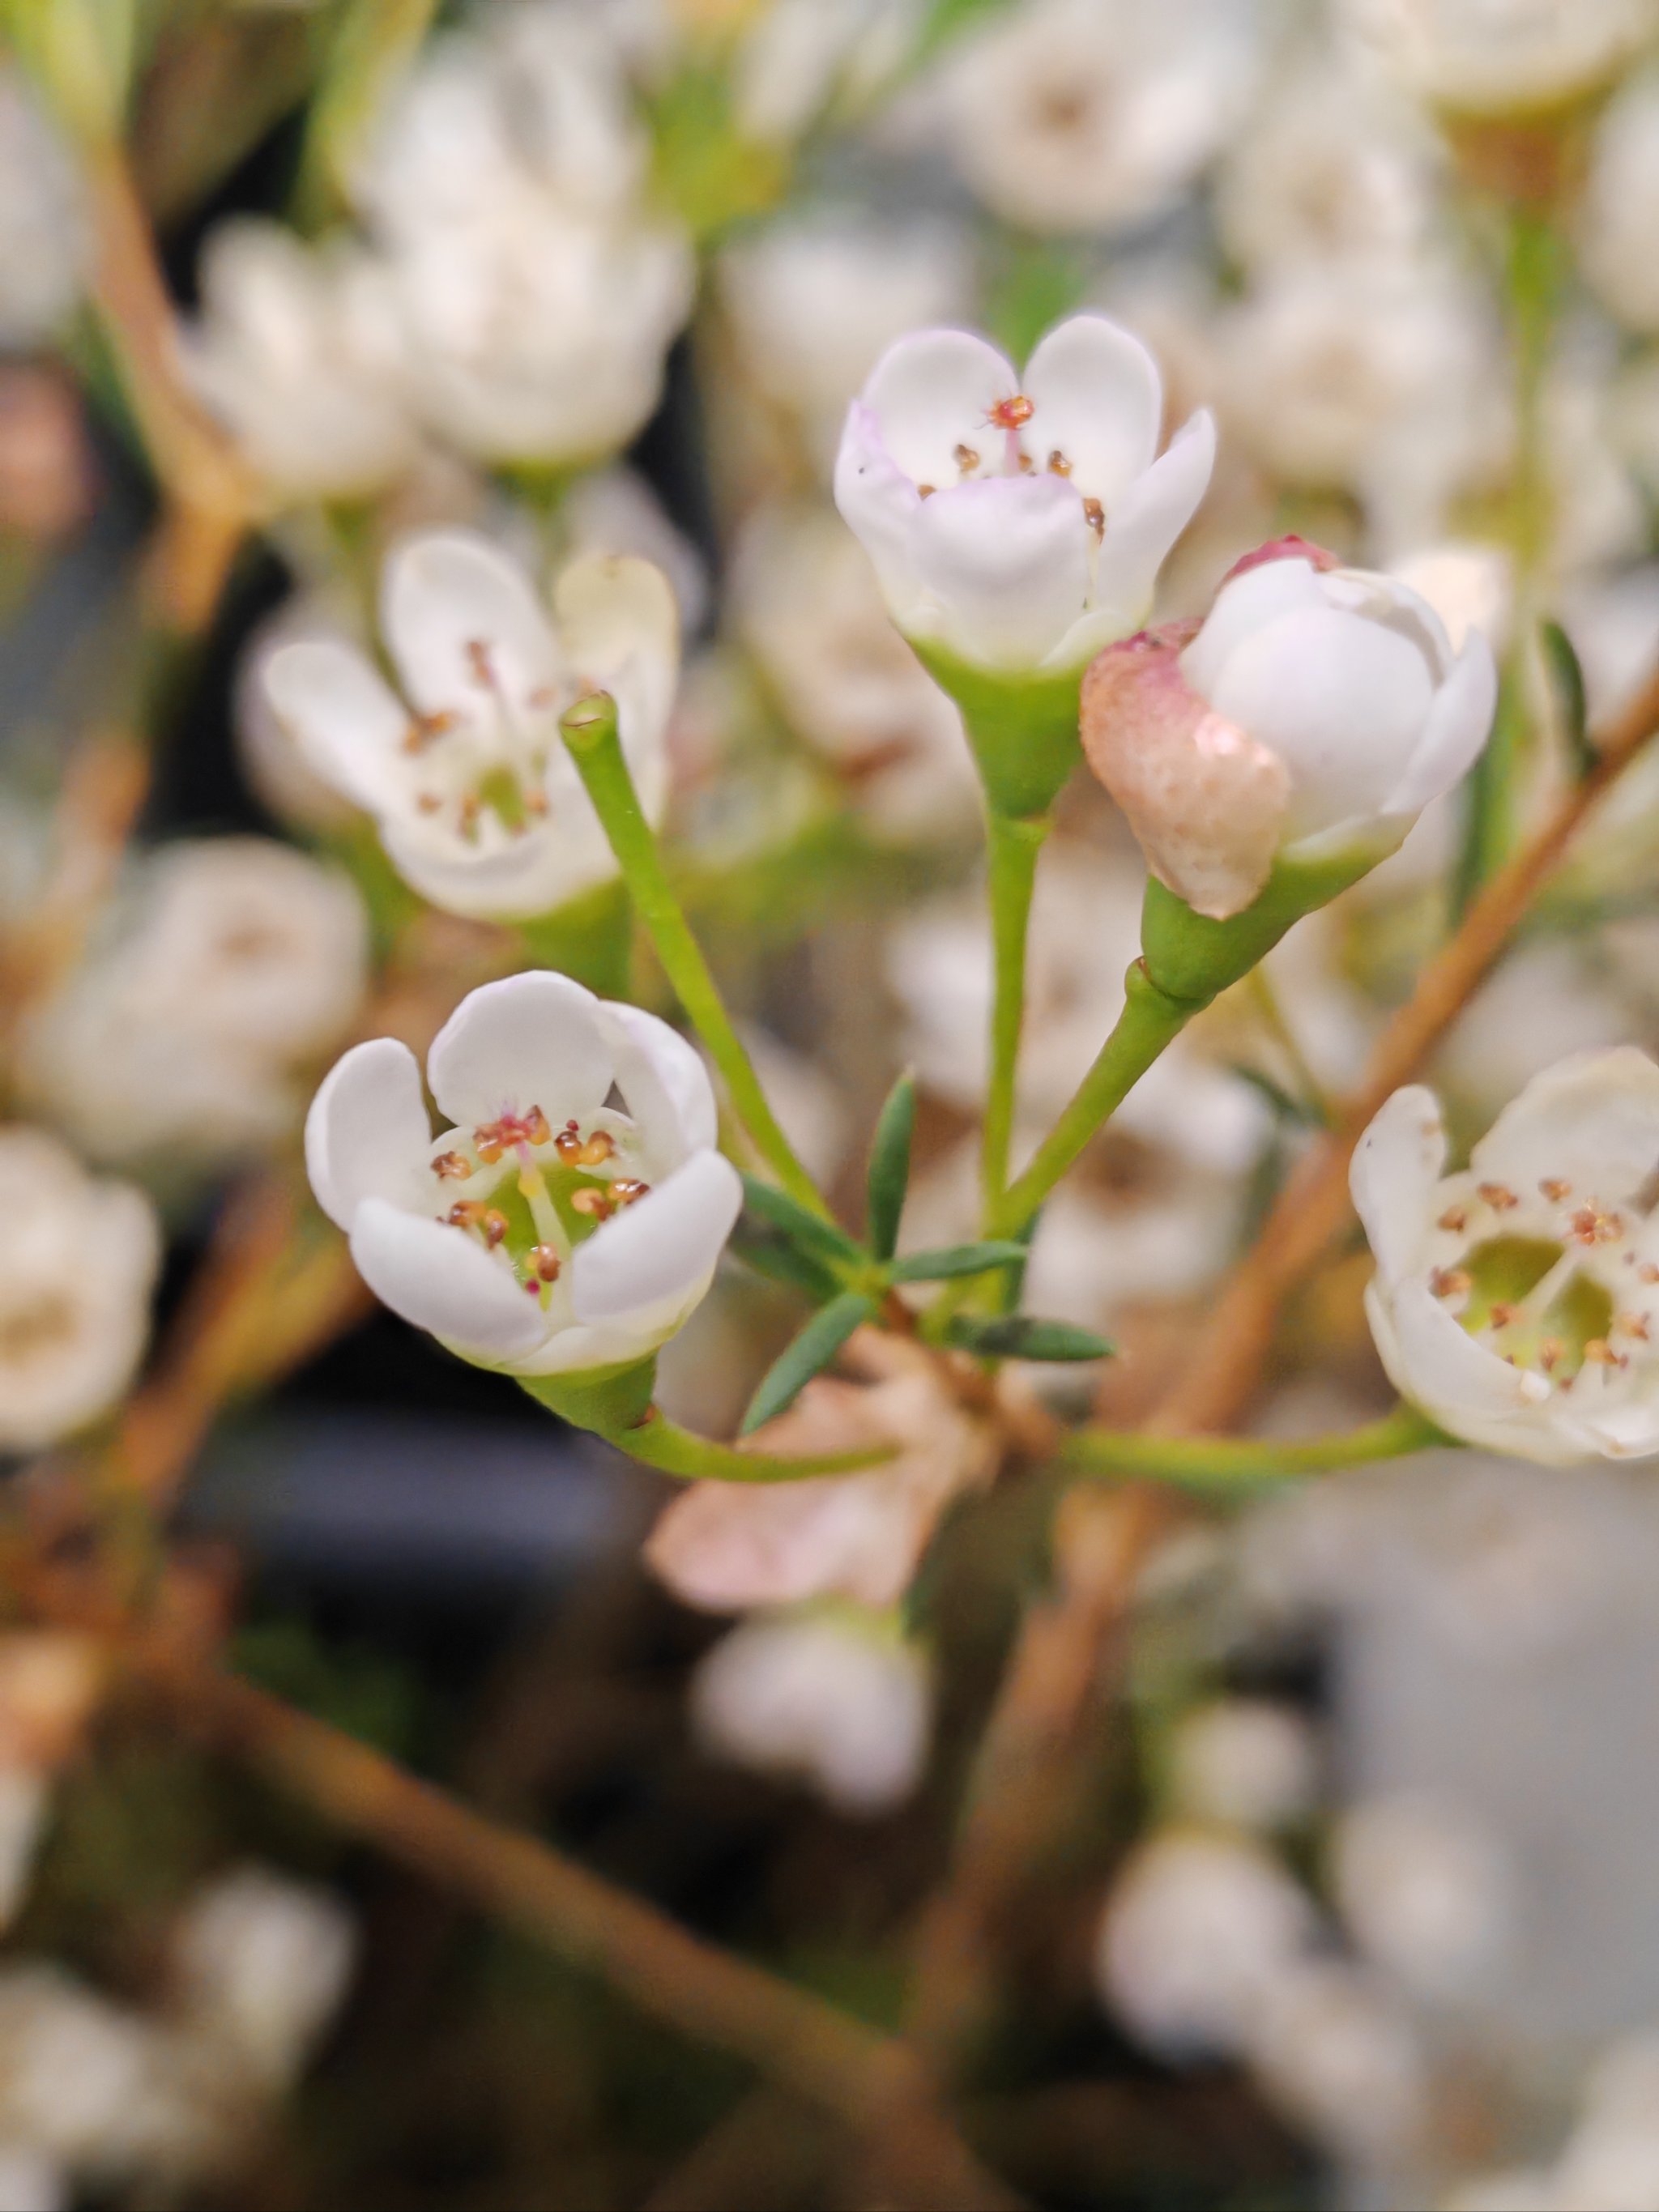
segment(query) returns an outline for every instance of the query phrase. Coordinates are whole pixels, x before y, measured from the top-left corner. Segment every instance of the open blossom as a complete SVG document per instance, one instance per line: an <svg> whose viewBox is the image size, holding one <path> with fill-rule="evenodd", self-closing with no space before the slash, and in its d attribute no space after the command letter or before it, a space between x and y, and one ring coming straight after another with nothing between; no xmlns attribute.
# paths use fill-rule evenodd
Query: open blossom
<svg viewBox="0 0 1659 2212"><path fill-rule="evenodd" d="M0 1130L0 1451L27 1451L52 1443L106 1413L130 1383L149 1335L152 1291L161 1259L161 1241L153 1210L141 1193L124 1184L92 1182L64 1146L44 1132L14 1127Z"/></svg>
<svg viewBox="0 0 1659 2212"><path fill-rule="evenodd" d="M347 1912L329 1892L298 1884L260 1865L248 1863L222 1875L193 1898L173 1940L177 2000L189 2033L210 2046L216 2057L273 2092L290 2087L344 1995L356 1951L356 1933Z"/></svg>
<svg viewBox="0 0 1659 2212"><path fill-rule="evenodd" d="M560 1374L643 1359L670 1335L704 1295L742 1202L738 1175L715 1150L716 1110L710 1079L695 1050L664 1023L633 1006L604 1002L562 975L531 970L471 992L438 1033L427 1060L428 1085L449 1126L432 1135L416 1057L398 1041L382 1037L350 1049L321 1085L307 1122L307 1164L319 1205L348 1235L358 1271L383 1303L475 1363L526 1376Z"/></svg>
<svg viewBox="0 0 1659 2212"><path fill-rule="evenodd" d="M1659 33L1659 9L1653 0L1347 0L1347 12L1358 30L1417 95L1449 111L1496 115L1548 110L1605 87Z"/></svg>
<svg viewBox="0 0 1659 2212"><path fill-rule="evenodd" d="M1255 9L1237 0L1118 0L1109 9L1096 0L1024 0L964 45L942 85L946 140L952 160L970 187L994 212L1021 228L1042 233L1087 231L1139 222L1164 210L1194 181L1248 109L1255 78L1259 30Z"/></svg>
<svg viewBox="0 0 1659 2212"><path fill-rule="evenodd" d="M191 335L186 362L198 389L228 426L248 464L276 500L341 499L369 495L410 470L420 451L419 433L408 408L404 345L390 272L368 252L339 239L310 247L278 223L245 218L221 225L210 239L202 270L204 315Z"/></svg>
<svg viewBox="0 0 1659 2212"><path fill-rule="evenodd" d="M1659 208L1659 82L1646 72L1621 92L1608 108L1598 131L1579 219L1582 259L1584 272L1603 303L1622 323L1644 332L1659 330L1659 273L1652 250L1653 228Z"/></svg>
<svg viewBox="0 0 1659 2212"><path fill-rule="evenodd" d="M899 1636L888 1616L839 1608L760 1615L740 1625L714 1647L697 1669L690 1694L698 1733L710 1749L738 1763L807 1783L836 1810L854 1817L874 1817L891 1809L913 1794L925 1765L931 1720L931 1684L925 1656Z"/></svg>
<svg viewBox="0 0 1659 2212"><path fill-rule="evenodd" d="M1445 1176L1446 1137L1435 1097L1420 1085L1397 1091L1369 1127L1351 1171L1354 1199L1378 1266L1366 1303L1377 1350L1395 1386L1455 1436L1523 1458L1553 1464L1659 1452L1659 1219L1650 1210L1659 1151L1659 1066L1632 1047L1572 1057L1533 1080L1474 1148L1468 1170Z"/></svg>
<svg viewBox="0 0 1659 2212"><path fill-rule="evenodd" d="M836 469L836 502L872 558L894 621L913 642L984 668L1012 673L1069 671L1146 618L1160 564L1202 500L1213 461L1214 428L1207 413L1194 415L1158 458L1164 395L1156 362L1135 337L1104 317L1081 314L1055 327L1041 341L1022 375L986 340L958 330L921 331L898 341L880 360L848 414Z"/></svg>
<svg viewBox="0 0 1659 2212"><path fill-rule="evenodd" d="M557 580L550 622L527 574L484 537L456 530L413 537L389 556L381 581L381 629L404 696L392 690L366 653L343 642L301 641L276 652L266 665L268 696L316 771L374 816L389 856L409 884L439 907L474 917L518 918L550 911L615 875L611 851L559 733L559 715L585 691L601 685L617 699L622 744L647 817L657 819L666 799L667 768L664 736L678 669L677 615L672 590L655 568L629 557L590 556L574 562Z"/></svg>
<svg viewBox="0 0 1659 2212"><path fill-rule="evenodd" d="M1085 677L1081 732L1089 763L1125 813L1157 877L1200 913L1222 919L1241 911L1260 893L1277 859L1318 860L1370 850L1377 859L1396 848L1421 809L1462 779L1488 735L1497 694L1492 653L1477 632L1453 655L1443 626L1426 602L1389 574L1337 567L1331 557L1292 538L1239 565L1201 625L1178 623L1125 641L1103 653Z"/></svg>
<svg viewBox="0 0 1659 2212"><path fill-rule="evenodd" d="M70 314L79 295L89 256L90 236L73 163L67 149L32 97L21 72L9 64L0 69L0 346L25 348L50 335Z"/></svg>

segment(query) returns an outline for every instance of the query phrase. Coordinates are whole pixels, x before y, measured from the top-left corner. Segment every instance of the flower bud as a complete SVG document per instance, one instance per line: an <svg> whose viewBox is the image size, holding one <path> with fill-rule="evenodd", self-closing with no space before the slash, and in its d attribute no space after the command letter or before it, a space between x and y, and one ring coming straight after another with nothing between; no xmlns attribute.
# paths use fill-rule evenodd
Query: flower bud
<svg viewBox="0 0 1659 2212"><path fill-rule="evenodd" d="M1082 695L1082 743L1091 768L1125 812L1155 876L1199 915L1225 921L1253 903L1280 858L1320 865L1352 857L1367 866L1396 848L1421 809L1461 780L1486 739L1497 697L1492 650L1476 632L1455 656L1438 617L1419 595L1388 574L1338 567L1333 557L1292 538L1263 549L1234 570L1202 624L1173 624L1109 646L1086 672Z"/></svg>

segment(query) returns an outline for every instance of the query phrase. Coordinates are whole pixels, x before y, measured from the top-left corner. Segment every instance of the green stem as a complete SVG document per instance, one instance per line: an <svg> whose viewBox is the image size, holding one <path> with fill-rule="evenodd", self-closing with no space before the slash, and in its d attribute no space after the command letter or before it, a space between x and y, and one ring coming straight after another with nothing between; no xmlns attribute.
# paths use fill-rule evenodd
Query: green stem
<svg viewBox="0 0 1659 2212"><path fill-rule="evenodd" d="M1128 970L1124 1010L1078 1090L1024 1170L987 1213L987 1237L1018 1237L1103 1124L1200 1007L1197 1003L1174 1000L1152 982L1139 960Z"/></svg>
<svg viewBox="0 0 1659 2212"><path fill-rule="evenodd" d="M665 872L654 834L644 815L620 744L615 701L600 690L580 699L562 718L562 732L606 835L635 907L671 984L723 1079L735 1111L763 1160L796 1203L823 1218L830 1218L830 1209L775 1119Z"/></svg>
<svg viewBox="0 0 1659 2212"><path fill-rule="evenodd" d="M982 1129L981 1178L984 1205L988 1219L1006 1189L1014 1117L1018 1057L1023 1022L1029 922L1038 858L1051 824L1051 817L1013 817L992 810L988 812L988 893L994 946L994 979L990 1030L989 1075Z"/></svg>
<svg viewBox="0 0 1659 2212"><path fill-rule="evenodd" d="M1434 1446L1455 1443L1411 1405L1401 1403L1385 1417L1354 1431L1297 1442L1127 1433L1088 1428L1076 1431L1060 1449L1060 1463L1081 1474L1127 1478L1150 1478L1201 1492L1256 1488L1372 1462L1402 1456Z"/></svg>
<svg viewBox="0 0 1659 2212"><path fill-rule="evenodd" d="M642 1424L606 1434L606 1442L635 1460L678 1479L769 1485L817 1477L852 1474L886 1462L894 1456L890 1446L816 1455L775 1455L742 1450L702 1437L654 1412Z"/></svg>

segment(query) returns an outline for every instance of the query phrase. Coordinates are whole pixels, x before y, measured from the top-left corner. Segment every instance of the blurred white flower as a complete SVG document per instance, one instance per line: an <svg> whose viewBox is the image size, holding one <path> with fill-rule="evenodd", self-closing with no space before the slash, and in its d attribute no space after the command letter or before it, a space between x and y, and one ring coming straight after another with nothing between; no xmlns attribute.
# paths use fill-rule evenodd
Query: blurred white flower
<svg viewBox="0 0 1659 2212"><path fill-rule="evenodd" d="M572 562L588 556L627 556L646 561L663 573L674 593L682 633L694 634L703 622L709 604L710 583L707 565L696 547L673 523L648 482L634 469L618 465L583 476L567 491L559 506L555 526L565 559Z"/></svg>
<svg viewBox="0 0 1659 2212"><path fill-rule="evenodd" d="M1267 1851L1242 1838L1173 1826L1156 1834L1133 1854L1114 1887L1101 1929L1096 1970L1103 1999L1137 2038L1158 2053L1177 2059L1236 2052L1243 2047L1264 1999L1315 1942L1318 1922L1310 1900Z"/></svg>
<svg viewBox="0 0 1659 2212"><path fill-rule="evenodd" d="M1609 1048L1628 1038L1638 1011L1593 942L1539 935L1508 957L1470 1000L1435 1060L1435 1082L1481 1126L1486 1126L1526 1084L1571 1054Z"/></svg>
<svg viewBox="0 0 1659 2212"><path fill-rule="evenodd" d="M0 2212L67 2212L70 2203L70 2182L58 2162L45 2154L15 2144L0 2142Z"/></svg>
<svg viewBox="0 0 1659 2212"><path fill-rule="evenodd" d="M1293 538L1249 557L1226 581L1202 625L1181 624L1123 641L1099 655L1084 678L1082 737L1089 763L1125 813L1156 875L1200 913L1223 919L1246 908L1261 890L1277 859L1317 860L1394 850L1421 810L1461 780L1488 737L1497 695L1491 647L1475 632L1455 656L1438 619L1426 603L1386 574L1344 568Z"/></svg>
<svg viewBox="0 0 1659 2212"><path fill-rule="evenodd" d="M1353 2160L1380 2162L1408 2159L1419 2143L1427 2121L1431 2081L1428 2059L1406 2011L1368 1975L1337 1960L1305 1957L1266 1983L1245 2021L1244 2038L1253 2073L1273 2102L1326 2148Z"/></svg>
<svg viewBox="0 0 1659 2212"><path fill-rule="evenodd" d="M813 1379L790 1411L757 1433L757 1449L801 1456L896 1445L894 1457L866 1472L761 1486L711 1480L695 1484L672 1499L647 1543L645 1557L655 1573L684 1601L709 1611L732 1611L834 1595L878 1608L901 1598L943 1513L956 1498L989 1481L996 1466L995 1451L983 1428L954 1401L926 1358L897 1340L857 1338L848 1355L866 1365L872 1380Z"/></svg>
<svg viewBox="0 0 1659 2212"><path fill-rule="evenodd" d="M895 630L865 554L833 514L820 508L761 509L746 527L732 556L727 602L734 628L759 665L764 681L792 728L843 778L850 802L878 833L902 840L957 835L979 819L979 784L956 707L931 678Z"/></svg>
<svg viewBox="0 0 1659 2212"><path fill-rule="evenodd" d="M1617 2205L1624 2212L1659 2212L1659 2039L1650 2032L1621 2038L1600 2056L1583 2085L1580 2120L1565 2146L1555 2169L1551 2212L1601 2212L1601 2207Z"/></svg>
<svg viewBox="0 0 1659 2212"><path fill-rule="evenodd" d="M1632 1047L1571 1058L1531 1082L1474 1148L1468 1170L1445 1177L1446 1136L1434 1096L1419 1085L1396 1091L1362 1138L1352 1170L1352 1194L1378 1265L1365 1302L1378 1352L1394 1384L1455 1437L1553 1465L1659 1452L1659 1358L1650 1340L1659 1316L1659 1227L1644 1208L1659 1151L1659 1067Z"/></svg>
<svg viewBox="0 0 1659 2212"><path fill-rule="evenodd" d="M1258 74L1261 12L1243 0L1121 0L1108 9L1095 0L1024 0L969 40L947 66L941 88L946 141L952 161L973 191L1003 220L1039 234L1091 231L1138 223L1162 211L1188 189L1248 111Z"/></svg>
<svg viewBox="0 0 1659 2212"><path fill-rule="evenodd" d="M709 1750L734 1762L805 1783L842 1814L878 1818L913 1795L926 1765L931 1717L931 1682L925 1656L878 1613L861 1619L848 1610L807 1611L755 1617L718 1642L697 1668L691 1686L692 1713L699 1735Z"/></svg>
<svg viewBox="0 0 1659 2212"><path fill-rule="evenodd" d="M556 908L616 874L611 851L558 732L559 715L586 690L602 685L617 699L622 744L648 818L659 818L668 790L664 736L678 671L677 616L672 595L661 573L637 559L590 556L566 568L555 588L551 622L526 572L487 539L471 532L441 532L410 538L389 557L382 574L381 627L408 703L391 689L366 653L343 642L299 641L272 653L264 670L270 698L313 768L375 817L390 859L414 889L445 909L472 916L530 917Z"/></svg>
<svg viewBox="0 0 1659 2212"><path fill-rule="evenodd" d="M1186 1815L1250 1829L1270 1830L1289 1825L1306 1816L1315 1803L1318 1775L1318 1750L1307 1720L1291 1706L1261 1698L1230 1697L1199 1707L1181 1723L1170 1749L1169 1784L1173 1802Z"/></svg>
<svg viewBox="0 0 1659 2212"><path fill-rule="evenodd" d="M731 62L733 120L742 136L763 144L787 144L797 139L843 88L854 93L873 91L894 64L902 62L922 11L917 0L767 0L767 5L748 11Z"/></svg>
<svg viewBox="0 0 1659 2212"><path fill-rule="evenodd" d="M9 65L0 67L0 348L26 348L50 336L73 310L82 289L90 253L90 240L76 173L68 152L40 111L20 71Z"/></svg>
<svg viewBox="0 0 1659 2212"><path fill-rule="evenodd" d="M848 406L885 349L915 328L962 320L970 313L975 291L971 244L963 229L940 218L869 216L831 209L791 214L725 248L717 264L721 301L733 328L744 373L769 398L799 417L813 457L829 469Z"/></svg>
<svg viewBox="0 0 1659 2212"><path fill-rule="evenodd" d="M263 1867L248 1865L222 1876L194 1897L173 1938L179 2003L186 2031L210 2048L217 2060L246 2071L263 2087L274 2092L289 2087L343 1999L355 1960L356 1935L349 1916L328 1892L291 1881Z"/></svg>
<svg viewBox="0 0 1659 2212"><path fill-rule="evenodd" d="M276 503L365 498L405 474L418 456L420 436L408 407L406 350L390 271L370 253L339 237L311 247L276 222L240 217L219 226L210 236L201 270L203 313L189 337L186 362L196 386L228 426L246 461Z"/></svg>
<svg viewBox="0 0 1659 2212"><path fill-rule="evenodd" d="M1389 572L1396 580L1427 603L1443 626L1452 651L1461 653L1473 630L1482 634L1496 656L1502 654L1509 640L1513 609L1513 562L1502 546L1480 541L1447 540L1401 556L1389 563Z"/></svg>
<svg viewBox="0 0 1659 2212"><path fill-rule="evenodd" d="M19 1066L23 1094L58 1121L94 1160L143 1164L167 1180L265 1148L290 1133L301 1109L296 1079L346 1032L361 1002L368 973L367 923L361 900L346 876L272 840L239 837L173 842L145 860L117 918L124 926L27 1025Z"/></svg>
<svg viewBox="0 0 1659 2212"><path fill-rule="evenodd" d="M1659 217L1659 76L1644 74L1622 89L1609 106L1597 130L1590 168L1577 214L1579 251L1583 271L1603 303L1626 325L1643 332L1659 331L1659 273L1651 248L1654 224Z"/></svg>
<svg viewBox="0 0 1659 2212"><path fill-rule="evenodd" d="M1340 1815L1334 1841L1334 1888L1344 1919L1362 1950L1413 1996L1426 2003L1456 2002L1490 1987L1493 1975L1504 1964L1517 1930L1512 1873L1499 1841L1460 1808L1419 1795L1363 1799Z"/></svg>
<svg viewBox="0 0 1659 2212"><path fill-rule="evenodd" d="M351 630L324 592L296 591L252 630L240 655L233 696L234 727L240 766L259 800L280 823L301 831L327 835L341 832L362 817L354 802L309 766L294 732L276 711L265 677L272 656L289 644L325 642L349 648L353 642Z"/></svg>
<svg viewBox="0 0 1659 2212"><path fill-rule="evenodd" d="M1562 2212L1553 2174L1546 2169L1515 2167L1485 2172L1464 2178L1438 2200L1439 2212Z"/></svg>
<svg viewBox="0 0 1659 2212"><path fill-rule="evenodd" d="M1225 428L1261 465L1289 485L1351 490L1364 505L1374 542L1386 559L1443 531L1449 501L1462 490L1497 478L1504 465L1508 432L1498 345L1482 305L1461 282L1432 265L1347 261L1325 268L1299 264L1275 273L1221 319L1218 404Z"/></svg>
<svg viewBox="0 0 1659 2212"><path fill-rule="evenodd" d="M1145 619L1160 565L1203 498L1214 455L1214 429L1207 413L1194 415L1158 459L1164 399L1156 362L1133 335L1102 316L1079 315L1048 331L1020 374L988 342L958 330L921 331L899 341L883 357L849 410L836 469L836 503L872 558L894 620L912 641L977 666L1010 673L1068 671Z"/></svg>
<svg viewBox="0 0 1659 2212"><path fill-rule="evenodd" d="M1565 105L1610 82L1659 32L1659 9L1653 0L1345 0L1349 21L1413 94L1449 111L1494 115L1534 112Z"/></svg>
<svg viewBox="0 0 1659 2212"><path fill-rule="evenodd" d="M1216 216L1227 251L1255 276L1303 266L1330 270L1347 262L1409 264L1428 245L1434 220L1437 157L1432 140L1411 110L1389 100L1374 76L1345 58L1322 52L1303 60L1282 76L1252 114L1249 129L1218 174Z"/></svg>
<svg viewBox="0 0 1659 2212"><path fill-rule="evenodd" d="M705 1293L742 1201L738 1172L715 1151L716 1106L703 1062L675 1030L635 1007L604 1002L564 975L531 970L471 992L440 1031L427 1058L427 1079L440 1110L453 1125L432 1136L415 1055L393 1038L355 1046L325 1079L307 1120L307 1165L320 1206L349 1236L354 1260L368 1286L391 1309L475 1363L529 1376L582 1370L644 1358L671 1334Z"/></svg>
<svg viewBox="0 0 1659 2212"><path fill-rule="evenodd" d="M690 248L678 229L647 210L641 194L647 143L632 115L617 53L575 7L544 4L496 10L483 25L435 40L382 121L356 178L356 194L391 262L406 325L410 377L422 415L436 432L482 459L565 465L599 459L626 442L657 404L666 349L691 303Z"/></svg>
<svg viewBox="0 0 1659 2212"><path fill-rule="evenodd" d="M3 1221L3 1267L0 1268L0 1450L25 1451L51 1443L106 1413L130 1383L149 1336L151 1294L161 1259L161 1240L152 1208L141 1193L125 1184L92 1182L64 1146L45 1132L14 1126L0 1129L0 1221Z"/></svg>

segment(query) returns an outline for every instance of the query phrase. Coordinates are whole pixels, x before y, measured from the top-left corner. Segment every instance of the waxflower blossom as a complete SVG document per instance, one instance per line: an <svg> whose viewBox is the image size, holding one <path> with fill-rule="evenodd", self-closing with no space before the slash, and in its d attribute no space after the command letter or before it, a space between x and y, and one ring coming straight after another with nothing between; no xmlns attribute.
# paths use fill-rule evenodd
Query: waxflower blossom
<svg viewBox="0 0 1659 2212"><path fill-rule="evenodd" d="M1234 570L1202 624L1176 623L1126 640L1102 653L1084 679L1081 735L1090 764L1125 813L1156 876L1200 914L1224 920L1255 900L1279 857L1315 861L1393 852L1424 806L1459 781L1489 733L1497 690L1492 651L1478 632L1454 656L1442 623L1426 602L1389 574L1337 567L1331 556L1292 538L1265 549Z"/></svg>
<svg viewBox="0 0 1659 2212"><path fill-rule="evenodd" d="M1520 114L1561 106L1608 85L1659 33L1659 9L1653 0L1347 0L1347 14L1358 32L1416 95L1449 112L1477 115Z"/></svg>
<svg viewBox="0 0 1659 2212"><path fill-rule="evenodd" d="M465 997L434 1041L426 1066L430 1091L450 1125L432 1136L416 1058L402 1042L385 1037L353 1047L323 1082L307 1122L306 1161L319 1204L347 1234L360 1274L385 1304L469 1360L525 1376L564 1374L642 1360L675 1331L704 1295L742 1202L738 1172L715 1151L716 1109L710 1079L691 1046L657 1018L631 1006L602 1002L570 978L532 970L483 987Z"/></svg>
<svg viewBox="0 0 1659 2212"><path fill-rule="evenodd" d="M1361 1139L1352 1170L1352 1195L1378 1264L1366 1305L1379 1355L1395 1388L1455 1437L1547 1465L1659 1452L1659 1220L1650 1211L1659 1153L1659 1066L1632 1046L1571 1057L1529 1083L1474 1148L1467 1170L1444 1176L1447 1141L1437 1100L1421 1085L1396 1091Z"/></svg>
<svg viewBox="0 0 1659 2212"><path fill-rule="evenodd" d="M915 332L888 349L848 411L835 472L836 503L872 560L893 619L915 645L1000 673L1066 672L1145 619L1159 566L1202 500L1213 461L1214 428L1208 413L1195 414L1158 457L1164 398L1157 363L1137 337L1104 317L1081 314L1055 327L1040 342L1022 374L986 339L950 328Z"/></svg>
<svg viewBox="0 0 1659 2212"><path fill-rule="evenodd" d="M4 1267L0 1271L0 1450L28 1451L55 1442L106 1413L130 1383L149 1336L151 1292L160 1264L161 1240L154 1212L142 1193L123 1183L92 1182L64 1146L42 1131L13 1126L0 1131L0 1218L4 1223Z"/></svg>
<svg viewBox="0 0 1659 2212"><path fill-rule="evenodd" d="M445 909L476 918L523 918L552 910L615 875L611 849L559 734L559 715L583 693L601 685L617 699L622 744L647 817L659 818L668 789L664 737L678 671L678 619L671 586L651 564L629 557L589 556L573 562L556 581L550 622L526 573L483 536L456 530L416 535L392 553L382 574L381 629L404 696L394 692L364 653L343 641L301 641L275 652L264 669L269 698L313 769L374 817L389 858L415 890Z"/></svg>

